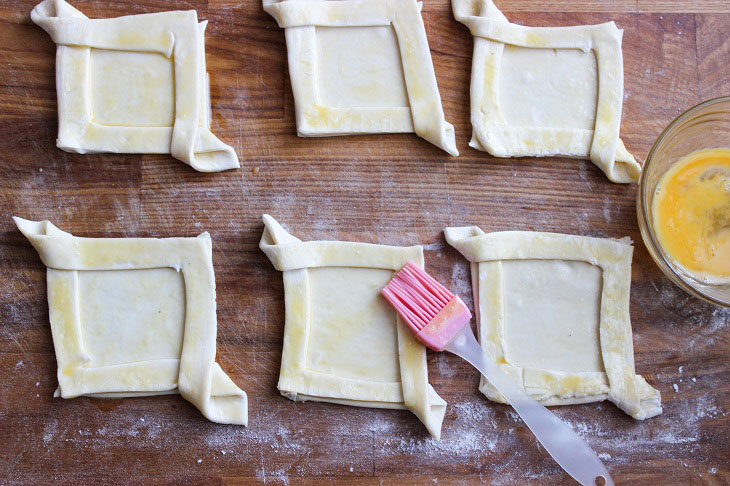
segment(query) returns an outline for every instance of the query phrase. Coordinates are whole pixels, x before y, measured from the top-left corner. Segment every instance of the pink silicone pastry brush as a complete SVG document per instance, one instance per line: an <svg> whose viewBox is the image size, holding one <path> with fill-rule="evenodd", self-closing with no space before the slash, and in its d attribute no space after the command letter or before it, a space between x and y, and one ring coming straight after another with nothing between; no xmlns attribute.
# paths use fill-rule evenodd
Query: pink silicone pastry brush
<svg viewBox="0 0 730 486"><path fill-rule="evenodd" d="M470 327L471 314L461 299L453 294L414 263L409 261L380 292L394 308L423 344L436 351L448 351L461 357L476 367L507 400L550 454L565 471L584 486L603 484L610 486L614 484L607 470L590 446L567 425L541 404L534 400L502 373L493 361L487 360Z"/></svg>

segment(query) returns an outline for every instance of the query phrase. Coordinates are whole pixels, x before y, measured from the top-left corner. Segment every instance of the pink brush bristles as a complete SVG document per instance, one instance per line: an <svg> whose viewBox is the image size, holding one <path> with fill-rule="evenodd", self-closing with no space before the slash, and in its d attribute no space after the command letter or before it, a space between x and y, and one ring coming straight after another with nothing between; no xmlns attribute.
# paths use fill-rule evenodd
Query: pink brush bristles
<svg viewBox="0 0 730 486"><path fill-rule="evenodd" d="M451 292L412 262L408 262L393 278L380 293L386 298L412 329L416 333L420 332L451 300L454 296Z"/></svg>
<svg viewBox="0 0 730 486"><path fill-rule="evenodd" d="M413 262L408 262L381 291L381 295L391 304L420 341L432 349L439 351L443 350L445 346L464 325L468 323L471 318L471 314L462 301Z"/></svg>

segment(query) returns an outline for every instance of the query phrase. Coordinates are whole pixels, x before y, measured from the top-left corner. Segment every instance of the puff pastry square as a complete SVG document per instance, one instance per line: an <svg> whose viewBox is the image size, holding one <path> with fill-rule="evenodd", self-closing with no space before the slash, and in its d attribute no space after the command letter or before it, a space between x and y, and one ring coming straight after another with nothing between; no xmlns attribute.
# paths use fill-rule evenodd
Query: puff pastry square
<svg viewBox="0 0 730 486"><path fill-rule="evenodd" d="M264 10L274 17L280 27L285 29L290 76L294 96L298 136L306 137L357 134L392 133L415 133L454 156L458 155L453 126L445 121L419 4L414 0L263 0Z"/></svg>
<svg viewBox="0 0 730 486"><path fill-rule="evenodd" d="M629 300L633 248L629 239L616 240L548 233L512 231L486 234L477 227L458 227L445 229L446 240L470 260L479 340L488 357L529 394L546 405L560 405L609 400L635 419L642 420L662 413L660 393L635 373ZM482 377L479 389L491 400L503 403L505 398Z"/></svg>
<svg viewBox="0 0 730 486"><path fill-rule="evenodd" d="M31 19L48 33L57 45L56 70L59 128L57 146L63 150L80 153L146 153L169 154L201 172L220 171L239 167L238 159L233 149L216 138L209 129L210 109L208 81L205 65L204 33L207 22L198 23L196 11L174 11L106 19L90 19L63 0L45 0L32 10Z"/></svg>
<svg viewBox="0 0 730 486"><path fill-rule="evenodd" d="M247 396L227 375L215 361L217 320L211 238L206 232L194 238L143 239L137 238L79 238L58 229L48 221L34 222L14 217L16 225L36 249L47 268L49 315L58 367L59 395L65 399L80 396L105 397L128 397L179 393L199 409L204 416L213 422L247 425Z"/></svg>
<svg viewBox="0 0 730 486"><path fill-rule="evenodd" d="M623 97L623 63L621 47L622 33L613 22L596 25L565 27L528 27L510 23L491 0L451 0L455 18L467 26L474 37L474 48L470 90L472 133L471 147L499 157L544 156L561 156L590 159L612 182L625 183L637 181L642 168L627 150L619 137Z"/></svg>
<svg viewBox="0 0 730 486"><path fill-rule="evenodd" d="M265 229L259 245L278 271L283 271L285 295L286 317L282 360L278 388L283 395L295 401L314 400L354 406L411 410L424 424L433 437L439 438L446 405L428 382L426 351L379 293L395 272L410 260L423 266L423 251L421 246L398 247L352 242L326 241L303 242L287 232L271 216L263 215Z"/></svg>

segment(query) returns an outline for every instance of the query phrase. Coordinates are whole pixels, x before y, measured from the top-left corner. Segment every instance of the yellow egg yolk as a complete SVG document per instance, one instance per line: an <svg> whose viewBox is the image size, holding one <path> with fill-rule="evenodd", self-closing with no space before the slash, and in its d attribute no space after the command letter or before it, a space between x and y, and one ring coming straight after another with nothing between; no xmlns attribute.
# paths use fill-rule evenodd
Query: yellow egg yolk
<svg viewBox="0 0 730 486"><path fill-rule="evenodd" d="M669 257L695 277L703 281L730 278L730 149L710 149L693 153L678 161L661 179L657 187L652 205L653 223L660 243Z"/></svg>

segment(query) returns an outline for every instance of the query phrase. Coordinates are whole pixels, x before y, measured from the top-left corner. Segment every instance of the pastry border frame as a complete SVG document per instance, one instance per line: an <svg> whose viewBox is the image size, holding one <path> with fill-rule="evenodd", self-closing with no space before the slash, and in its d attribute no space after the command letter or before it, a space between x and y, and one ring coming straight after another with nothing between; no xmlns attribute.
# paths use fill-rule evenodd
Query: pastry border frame
<svg viewBox="0 0 730 486"><path fill-rule="evenodd" d="M366 263L366 258L340 261L339 262L325 261L296 270L294 274L285 275L284 286L286 309L292 309L300 305L305 305L304 313L288 312L285 318L285 329L281 371L278 385L279 389L313 398L326 398L375 402L381 402L384 408L406 409L400 382L371 382L332 375L307 368L307 353L313 325L311 309L313 305L308 270L314 268L330 267L339 268L353 267L396 271L414 257L416 252L408 248L382 247L377 250L389 254L398 263L394 265L375 265ZM351 246L348 242L329 242L328 251L334 251ZM403 338L399 329L404 325L400 317L396 313L399 349ZM320 394L325 389L332 390L337 388L338 393L328 395ZM306 336L306 339L298 339L298 336Z"/></svg>
<svg viewBox="0 0 730 486"><path fill-rule="evenodd" d="M210 130L210 111L208 77L206 70L204 37L207 21L198 22L196 11L172 11L132 15L113 18L90 19L63 0L46 0L32 9L31 19L47 31L56 44L56 85L58 108L58 136L56 144L62 150L81 153L169 154L201 172L216 172L240 167L235 151L216 137ZM94 122L91 102L91 49L161 54L173 64L174 117L173 126L125 126ZM114 29L122 29L120 33L114 34ZM222 156L209 155L220 152ZM73 80L64 85L64 80Z"/></svg>
<svg viewBox="0 0 730 486"><path fill-rule="evenodd" d="M214 422L248 425L247 396L225 373L215 360L217 319L216 313L215 278L212 265L212 240L207 232L196 237L158 238L83 238L64 232L47 221L37 222L14 218L17 228L30 240L47 268L47 279L49 318L58 368L59 393L62 398L85 396L106 398L179 393L198 408L205 417ZM85 351L80 310L78 271L109 271L150 269L171 268L181 273L185 291L185 311L183 338L180 357L150 360L88 368L91 358Z"/></svg>
<svg viewBox="0 0 730 486"><path fill-rule="evenodd" d="M431 55L420 10L422 4L413 0L340 0L336 1L314 0L263 0L264 10L275 18L279 26L285 30L289 71L295 104L297 134L302 137L389 133L415 133L453 156L458 156L455 140L454 127L445 120ZM323 105L317 81L316 27L372 27L390 26L395 30L410 107L332 107Z"/></svg>
<svg viewBox="0 0 730 486"><path fill-rule="evenodd" d="M439 438L446 405L429 383L425 348L418 342L396 312L396 317L400 382L380 383L341 377L306 369L307 353L312 324L311 301L308 278L308 269L323 267L348 267L391 270L394 274L410 260L421 266L425 265L422 246L401 247L346 241L302 241L290 234L270 215L263 216L265 226L260 245L277 270L283 271L285 308L285 323L280 374L277 387L284 396L293 400L321 401L352 406L409 410L417 416L435 438Z"/></svg>
<svg viewBox="0 0 730 486"><path fill-rule="evenodd" d="M660 396L641 376L635 374L632 332L629 310L629 302L633 248L628 239L616 240L562 234L509 231L485 234L479 227L458 227L445 229L447 241L461 252L470 262L478 336L481 347L494 364L524 390L545 405L565 405L610 400L634 418L644 419L661 413ZM506 361L504 346L504 291L500 261L529 259L575 261L585 262L601 268L602 281L599 326L599 342L605 372L573 372L517 367ZM505 403L501 395L482 375L479 390L492 400ZM497 310L491 313L483 312L482 307Z"/></svg>
<svg viewBox="0 0 730 486"><path fill-rule="evenodd" d="M491 0L479 0L474 3L463 0L452 0L454 17L469 28L474 38L474 48L470 86L472 135L470 146L498 157L557 156L588 158L603 171L611 181L619 183L637 182L641 167L627 150L619 137L623 100L623 56L621 48L622 33L613 22L565 27L531 27L510 23ZM501 58L506 44L526 48L549 49L574 49L595 53L597 93L595 122L592 129L534 127L507 124L501 115L499 90Z"/></svg>

